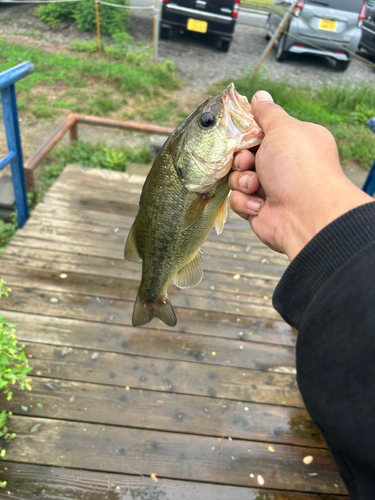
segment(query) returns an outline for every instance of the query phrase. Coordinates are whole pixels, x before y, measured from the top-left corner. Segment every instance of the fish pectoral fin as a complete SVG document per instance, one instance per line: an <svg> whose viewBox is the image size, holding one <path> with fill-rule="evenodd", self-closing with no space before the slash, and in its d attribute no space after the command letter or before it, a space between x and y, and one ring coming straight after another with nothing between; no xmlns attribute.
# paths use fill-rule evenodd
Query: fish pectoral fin
<svg viewBox="0 0 375 500"><path fill-rule="evenodd" d="M125 260L133 262L138 262L142 260L140 256L136 245L135 234L134 223L130 230L126 243L124 253Z"/></svg>
<svg viewBox="0 0 375 500"><path fill-rule="evenodd" d="M224 228L224 225L227 220L228 212L228 196L226 196L218 212L214 223L216 231L218 235L221 234Z"/></svg>
<svg viewBox="0 0 375 500"><path fill-rule="evenodd" d="M201 258L199 249L194 258L180 270L174 278L174 282L177 287L182 288L188 288L193 287L199 284L203 277L203 271Z"/></svg>
<svg viewBox="0 0 375 500"><path fill-rule="evenodd" d="M190 206L186 213L183 223L183 230L184 230L191 226L195 222L196 222L211 199L214 197L207 194L199 194Z"/></svg>

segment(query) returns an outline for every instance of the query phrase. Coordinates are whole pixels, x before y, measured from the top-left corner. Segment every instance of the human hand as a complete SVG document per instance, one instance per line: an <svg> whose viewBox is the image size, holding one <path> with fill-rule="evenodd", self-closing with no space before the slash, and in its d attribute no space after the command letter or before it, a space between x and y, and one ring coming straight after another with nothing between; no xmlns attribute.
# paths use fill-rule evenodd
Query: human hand
<svg viewBox="0 0 375 500"><path fill-rule="evenodd" d="M235 156L233 167L234 171L229 175L229 185L232 190L230 201L231 208L242 217L248 220L257 236L267 245L277 251L286 254L291 261L307 243L325 226L348 211L361 205L374 201L371 197L364 193L346 178L340 166L336 143L329 131L322 126L297 120L291 117L280 107L273 103L272 97L266 92L260 91L254 95L251 102L252 112L256 120L263 129L265 134L263 141L255 155L248 151L242 151Z"/></svg>

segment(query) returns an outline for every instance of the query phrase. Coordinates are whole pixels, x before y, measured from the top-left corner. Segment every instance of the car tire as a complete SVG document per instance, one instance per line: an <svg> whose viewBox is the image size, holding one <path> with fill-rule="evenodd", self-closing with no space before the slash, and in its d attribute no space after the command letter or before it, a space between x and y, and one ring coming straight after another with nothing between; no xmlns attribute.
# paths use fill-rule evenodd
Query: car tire
<svg viewBox="0 0 375 500"><path fill-rule="evenodd" d="M268 16L265 27L265 35L264 35L266 40L270 40L271 37L270 32L270 16Z"/></svg>
<svg viewBox="0 0 375 500"><path fill-rule="evenodd" d="M170 35L170 29L168 28L161 27L160 32L160 38L164 40L168 40Z"/></svg>
<svg viewBox="0 0 375 500"><path fill-rule="evenodd" d="M222 52L228 52L230 45L230 41L224 40L222 40L221 43L221 47L220 47Z"/></svg>
<svg viewBox="0 0 375 500"><path fill-rule="evenodd" d="M276 48L276 60L279 62L285 62L288 56L288 52L284 50L286 36L284 32L279 38L278 41Z"/></svg>
<svg viewBox="0 0 375 500"><path fill-rule="evenodd" d="M336 65L335 69L338 71L345 71L348 67L351 61L347 60L349 61L336 61Z"/></svg>

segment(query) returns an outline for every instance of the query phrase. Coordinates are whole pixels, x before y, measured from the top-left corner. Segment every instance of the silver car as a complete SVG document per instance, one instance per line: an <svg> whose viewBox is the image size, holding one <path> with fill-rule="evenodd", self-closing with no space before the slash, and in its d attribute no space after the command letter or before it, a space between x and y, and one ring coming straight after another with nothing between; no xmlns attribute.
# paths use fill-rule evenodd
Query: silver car
<svg viewBox="0 0 375 500"><path fill-rule="evenodd" d="M330 57L336 60L336 69L345 71L357 51L361 37L361 28L365 15L366 2L362 0L301 0L297 2L295 13L285 30L276 43L276 59L281 62L287 58L288 53L305 54L313 54ZM266 24L266 38L271 37L277 29L286 12L294 5L294 0L274 0Z"/></svg>

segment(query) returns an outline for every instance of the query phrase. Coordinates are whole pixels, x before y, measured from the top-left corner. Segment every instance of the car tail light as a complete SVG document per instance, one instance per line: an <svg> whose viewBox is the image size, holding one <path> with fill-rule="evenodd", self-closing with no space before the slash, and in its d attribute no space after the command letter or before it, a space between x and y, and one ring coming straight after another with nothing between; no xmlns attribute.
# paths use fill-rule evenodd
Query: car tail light
<svg viewBox="0 0 375 500"><path fill-rule="evenodd" d="M168 3L168 0L163 0L163 3Z"/></svg>
<svg viewBox="0 0 375 500"><path fill-rule="evenodd" d="M304 0L299 0L296 5L295 8L295 16L298 17L299 17L304 6Z"/></svg>
<svg viewBox="0 0 375 500"><path fill-rule="evenodd" d="M344 51L336 50L335 53L338 54L345 54L345 52Z"/></svg>
<svg viewBox="0 0 375 500"><path fill-rule="evenodd" d="M240 0L235 0L235 1L232 14L232 18L237 18L238 16L239 7L240 3Z"/></svg>
<svg viewBox="0 0 375 500"><path fill-rule="evenodd" d="M361 9L358 21L358 27L361 27L365 19L366 3L367 2L364 2Z"/></svg>

